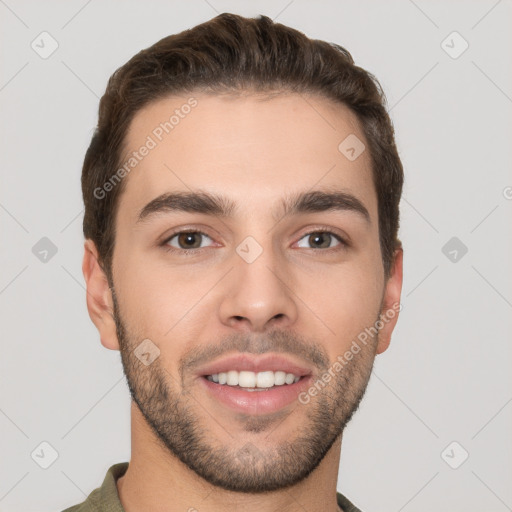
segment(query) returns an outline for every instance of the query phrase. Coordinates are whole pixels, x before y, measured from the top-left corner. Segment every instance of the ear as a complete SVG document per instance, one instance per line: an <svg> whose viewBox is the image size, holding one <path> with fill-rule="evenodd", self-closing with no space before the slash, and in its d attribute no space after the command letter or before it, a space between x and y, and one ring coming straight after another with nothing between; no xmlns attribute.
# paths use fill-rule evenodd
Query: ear
<svg viewBox="0 0 512 512"><path fill-rule="evenodd" d="M389 347L392 333L396 325L401 307L400 304L403 276L403 250L401 246L395 250L393 264L391 270L390 276L387 281L383 299L383 304L380 319L384 325L379 331L377 349L376 353L379 354L385 351Z"/></svg>
<svg viewBox="0 0 512 512"><path fill-rule="evenodd" d="M112 293L105 273L99 263L98 256L98 252L93 241L88 238L84 244L84 254L82 266L83 273L86 283L86 298L89 315L98 330L100 335L101 343L107 348L113 350L119 350L119 344L117 336L113 312L113 306Z"/></svg>

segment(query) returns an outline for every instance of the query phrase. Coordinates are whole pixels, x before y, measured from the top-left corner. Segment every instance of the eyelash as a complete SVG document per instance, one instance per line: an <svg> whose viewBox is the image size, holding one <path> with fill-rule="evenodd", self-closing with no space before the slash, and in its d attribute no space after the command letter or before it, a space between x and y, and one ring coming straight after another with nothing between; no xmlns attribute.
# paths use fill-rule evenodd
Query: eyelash
<svg viewBox="0 0 512 512"><path fill-rule="evenodd" d="M179 249L172 247L168 244L175 236L186 233L201 234L211 239L208 234L196 229L184 229L173 233L163 241L160 245L166 252L179 253L184 256L192 256L202 252L203 250L209 248L185 249ZM317 249L311 248L311 250L316 251L330 252L345 249L350 245L339 235L328 228L317 228L302 235L301 240L307 236L318 233L327 233L331 235L340 242L341 246L324 249Z"/></svg>

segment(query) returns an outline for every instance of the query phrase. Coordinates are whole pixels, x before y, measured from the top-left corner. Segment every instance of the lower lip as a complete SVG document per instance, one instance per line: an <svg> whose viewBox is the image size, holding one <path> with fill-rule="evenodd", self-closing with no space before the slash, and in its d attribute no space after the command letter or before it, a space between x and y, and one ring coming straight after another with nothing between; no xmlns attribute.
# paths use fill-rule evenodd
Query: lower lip
<svg viewBox="0 0 512 512"><path fill-rule="evenodd" d="M305 376L295 383L276 386L264 391L247 391L241 388L225 385L218 384L208 380L205 376L199 379L215 399L236 411L248 414L268 414L278 411L297 400L298 395L309 387L311 376Z"/></svg>

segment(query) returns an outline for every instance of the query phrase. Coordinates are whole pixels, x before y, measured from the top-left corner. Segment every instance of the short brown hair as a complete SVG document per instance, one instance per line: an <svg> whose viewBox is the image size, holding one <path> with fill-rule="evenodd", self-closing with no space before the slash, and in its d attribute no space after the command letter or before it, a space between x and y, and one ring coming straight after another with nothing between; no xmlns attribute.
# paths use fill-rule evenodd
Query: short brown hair
<svg viewBox="0 0 512 512"><path fill-rule="evenodd" d="M119 166L127 131L136 113L147 104L171 95L199 91L219 93L248 91L314 93L348 106L357 115L368 144L372 163L373 178L378 200L379 234L385 278L389 277L395 249L402 245L398 239L399 207L403 181L403 169L395 144L393 126L385 107L386 99L379 82L372 74L354 64L351 54L339 45L309 38L297 30L272 21L269 17L249 18L224 12L209 21L177 34L166 37L135 55L125 64L114 72L100 101L98 123L85 157L82 172L82 190L85 207L83 230L86 239L92 239L98 250L100 263L112 286L112 264L115 236L115 220L120 196L124 188L124 180L99 200L94 191L104 186Z"/></svg>

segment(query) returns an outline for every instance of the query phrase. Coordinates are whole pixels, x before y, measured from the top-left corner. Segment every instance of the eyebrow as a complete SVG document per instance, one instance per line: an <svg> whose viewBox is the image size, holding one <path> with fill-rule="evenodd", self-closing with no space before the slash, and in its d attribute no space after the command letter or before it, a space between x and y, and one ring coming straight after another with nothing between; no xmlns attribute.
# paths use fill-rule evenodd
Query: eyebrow
<svg viewBox="0 0 512 512"><path fill-rule="evenodd" d="M199 213L224 218L232 218L237 209L237 204L227 197L200 191L195 192L179 192L165 193L152 200L140 210L136 223L142 223L157 215L172 212L180 212ZM272 211L272 215L277 221L285 217L306 213L336 211L348 211L358 213L369 225L371 222L369 212L362 202L356 196L344 191L319 190L291 194L282 199L277 209Z"/></svg>

